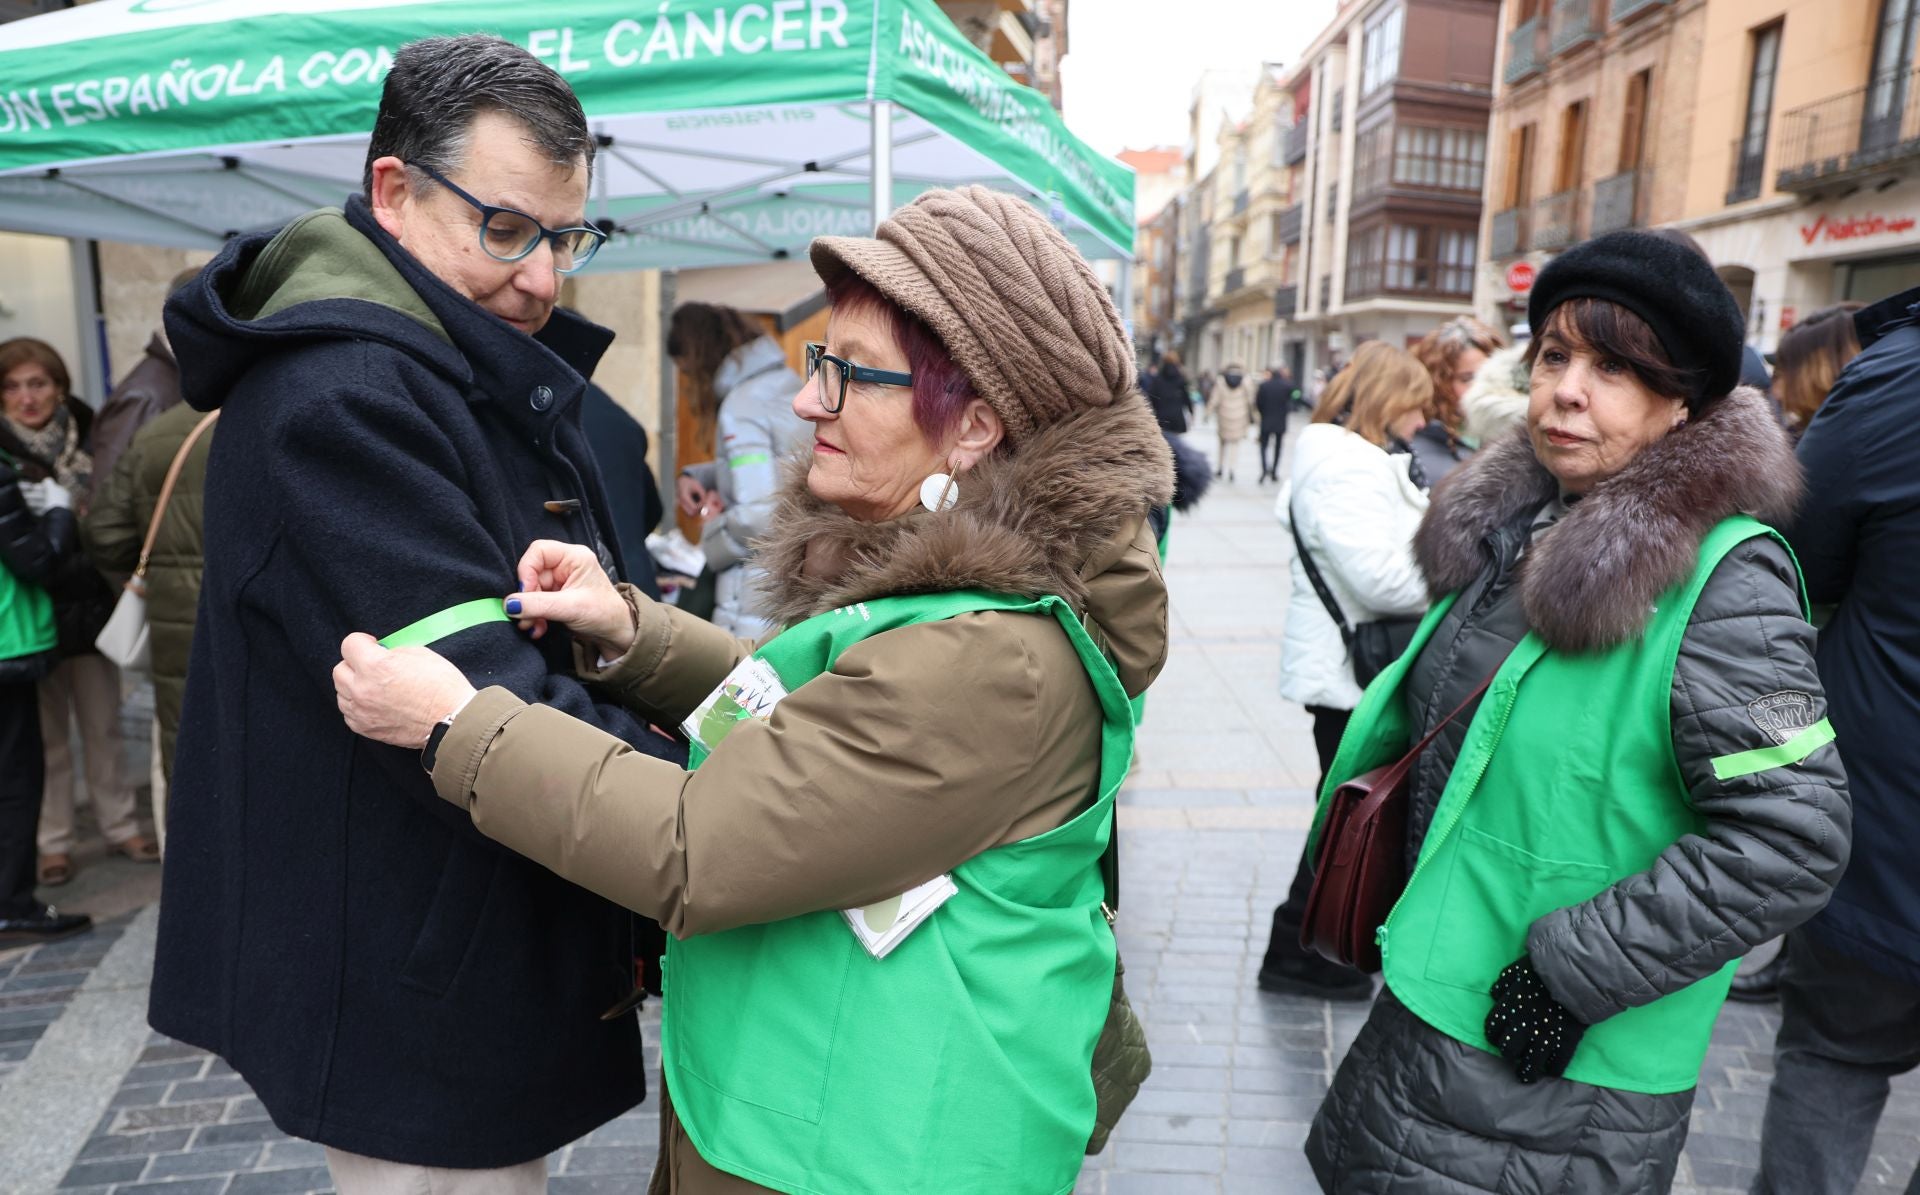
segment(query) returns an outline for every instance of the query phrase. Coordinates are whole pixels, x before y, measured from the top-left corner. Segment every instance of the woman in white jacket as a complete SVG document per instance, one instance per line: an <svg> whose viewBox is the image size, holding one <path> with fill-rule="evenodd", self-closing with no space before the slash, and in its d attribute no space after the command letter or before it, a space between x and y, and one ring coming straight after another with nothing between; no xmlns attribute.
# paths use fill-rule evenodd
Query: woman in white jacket
<svg viewBox="0 0 1920 1195"><path fill-rule="evenodd" d="M1412 540L1428 504L1427 494L1410 478L1407 442L1431 417L1432 383L1426 369L1411 354L1378 341L1360 347L1351 365L1330 383L1294 450L1290 481L1277 503L1276 514L1308 552L1350 627L1378 619L1418 617L1429 603L1426 588L1412 553ZM1297 554L1290 567L1291 582L1282 653L1281 696L1307 706L1323 776L1362 692L1339 626L1322 602ZM1371 995L1371 978L1305 951L1298 942L1312 871L1303 856L1287 901L1275 909L1269 946L1257 979L1262 990L1306 994L1331 999L1364 999Z"/></svg>

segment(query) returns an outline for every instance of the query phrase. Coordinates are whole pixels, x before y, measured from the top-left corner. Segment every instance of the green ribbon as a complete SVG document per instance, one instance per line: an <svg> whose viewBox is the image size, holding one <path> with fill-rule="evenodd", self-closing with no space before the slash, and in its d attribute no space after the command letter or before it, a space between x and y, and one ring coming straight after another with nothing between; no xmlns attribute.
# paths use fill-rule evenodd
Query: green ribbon
<svg viewBox="0 0 1920 1195"><path fill-rule="evenodd" d="M1717 758L1712 762L1715 775L1720 782L1798 763L1821 747L1835 740L1836 735L1828 719L1823 718L1785 743Z"/></svg>
<svg viewBox="0 0 1920 1195"><path fill-rule="evenodd" d="M489 623L511 621L506 613L503 598L486 598L463 603L435 613L398 630L379 640L381 646L391 649L413 646L426 646L464 630Z"/></svg>

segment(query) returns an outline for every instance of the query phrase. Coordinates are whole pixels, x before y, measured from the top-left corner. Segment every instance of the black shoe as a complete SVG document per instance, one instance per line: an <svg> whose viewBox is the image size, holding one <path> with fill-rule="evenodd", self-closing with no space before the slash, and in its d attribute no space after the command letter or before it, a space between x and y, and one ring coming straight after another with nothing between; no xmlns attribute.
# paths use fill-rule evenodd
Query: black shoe
<svg viewBox="0 0 1920 1195"><path fill-rule="evenodd" d="M54 907L42 905L31 913L14 917L0 918L0 946L45 943L77 935L91 930L93 923L89 916L82 914L61 914Z"/></svg>
<svg viewBox="0 0 1920 1195"><path fill-rule="evenodd" d="M1266 992L1309 996L1332 1001L1364 1001L1372 998L1374 991L1372 977L1355 969L1327 960L1319 955L1303 952L1290 952L1276 959L1270 955L1263 963L1257 977L1257 988Z"/></svg>

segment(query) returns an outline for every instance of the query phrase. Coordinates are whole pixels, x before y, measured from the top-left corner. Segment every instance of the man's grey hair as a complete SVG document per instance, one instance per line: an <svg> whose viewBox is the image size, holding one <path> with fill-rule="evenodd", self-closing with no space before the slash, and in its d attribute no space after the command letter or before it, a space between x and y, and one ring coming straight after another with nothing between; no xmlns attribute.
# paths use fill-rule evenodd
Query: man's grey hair
<svg viewBox="0 0 1920 1195"><path fill-rule="evenodd" d="M558 167L591 169L596 145L578 98L560 75L527 51L499 37L477 34L424 39L407 44L397 53L385 82L363 174L363 187L371 199L374 161L388 155L450 176L463 166L474 119L486 111L512 116L528 130L528 141ZM416 174L416 182L430 186L429 180Z"/></svg>

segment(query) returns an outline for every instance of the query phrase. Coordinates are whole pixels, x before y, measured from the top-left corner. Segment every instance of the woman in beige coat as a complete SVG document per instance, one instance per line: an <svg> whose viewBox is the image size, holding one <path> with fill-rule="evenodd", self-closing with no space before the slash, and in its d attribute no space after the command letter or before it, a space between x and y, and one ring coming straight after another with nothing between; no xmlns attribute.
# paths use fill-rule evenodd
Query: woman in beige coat
<svg viewBox="0 0 1920 1195"><path fill-rule="evenodd" d="M1239 364L1229 364L1214 383L1208 401L1208 407L1216 422L1220 447L1215 476L1233 480L1235 462L1241 441L1246 438L1255 410L1255 384Z"/></svg>
<svg viewBox="0 0 1920 1195"><path fill-rule="evenodd" d="M1167 648L1167 601L1147 512L1169 501L1173 477L1166 443L1134 384L1131 350L1111 300L1073 248L1024 201L978 188L926 193L866 238L824 238L811 251L834 308L793 409L815 427L810 461L791 472L762 550L778 632L759 648L609 581L586 548L541 541L528 550L506 610L537 636L552 619L585 643L578 669L610 699L690 735L696 771L638 755L604 732L464 676L427 648L385 651L364 635L348 639L335 677L342 711L357 733L423 752L437 790L487 836L664 925L671 934L663 1015L662 1142L654 1195L802 1191L1052 1195L1071 1189L1094 1124L1090 1062L1115 982L1100 863L1132 734L1126 703L1157 675ZM956 890L881 958L857 945L931 880ZM795 642L825 659L796 665Z"/></svg>

